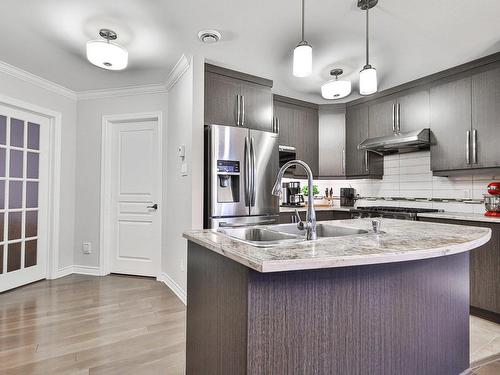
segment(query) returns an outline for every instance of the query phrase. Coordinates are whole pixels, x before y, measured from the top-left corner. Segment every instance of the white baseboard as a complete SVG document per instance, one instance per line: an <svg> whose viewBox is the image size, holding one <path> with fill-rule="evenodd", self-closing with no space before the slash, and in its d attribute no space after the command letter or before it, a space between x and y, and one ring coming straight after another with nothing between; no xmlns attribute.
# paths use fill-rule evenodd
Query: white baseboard
<svg viewBox="0 0 500 375"><path fill-rule="evenodd" d="M157 277L158 281L162 282L168 286L186 306L187 303L187 298L186 293L169 275L163 272Z"/></svg>
<svg viewBox="0 0 500 375"><path fill-rule="evenodd" d="M89 266L74 265L73 268L73 273L78 274L88 275L97 276L102 276L101 272L99 267Z"/></svg>
<svg viewBox="0 0 500 375"><path fill-rule="evenodd" d="M69 265L62 268L58 269L56 274L54 278L58 278L63 277L69 275L73 273L73 265Z"/></svg>

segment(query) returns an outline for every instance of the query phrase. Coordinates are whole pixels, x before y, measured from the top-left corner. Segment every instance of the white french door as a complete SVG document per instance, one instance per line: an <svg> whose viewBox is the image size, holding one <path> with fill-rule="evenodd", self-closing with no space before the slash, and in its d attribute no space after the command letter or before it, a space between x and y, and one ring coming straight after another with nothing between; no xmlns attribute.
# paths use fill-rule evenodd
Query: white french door
<svg viewBox="0 0 500 375"><path fill-rule="evenodd" d="M112 130L111 171L111 216L110 267L110 272L157 277L160 270L161 232L161 219L159 203L161 180L158 120L145 120L143 121L116 122L111 125Z"/></svg>
<svg viewBox="0 0 500 375"><path fill-rule="evenodd" d="M48 166L49 128L50 123L48 119L22 110L0 105L0 292L45 278L47 274L48 188L49 170Z"/></svg>

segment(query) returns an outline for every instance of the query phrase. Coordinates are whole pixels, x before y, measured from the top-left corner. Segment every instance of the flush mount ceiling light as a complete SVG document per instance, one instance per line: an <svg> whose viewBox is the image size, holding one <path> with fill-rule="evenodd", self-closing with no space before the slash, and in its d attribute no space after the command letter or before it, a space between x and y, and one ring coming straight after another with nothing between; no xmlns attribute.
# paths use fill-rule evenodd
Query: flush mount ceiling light
<svg viewBox="0 0 500 375"><path fill-rule="evenodd" d="M366 11L366 64L360 72L359 78L360 78L359 84L360 90L360 95L369 95L374 93L378 91L377 74L376 69L369 64L369 10L378 4L378 0L358 0L358 7L362 10Z"/></svg>
<svg viewBox="0 0 500 375"><path fill-rule="evenodd" d="M323 84L321 88L322 97L325 99L339 99L343 98L347 96L351 93L351 82L347 80L338 80L338 76L343 74L343 69L334 69L330 71L330 75L335 76L335 78Z"/></svg>
<svg viewBox="0 0 500 375"><path fill-rule="evenodd" d="M122 70L126 68L128 64L128 53L126 49L112 41L117 40L117 35L114 31L107 29L101 29L99 35L105 40L95 40L87 42L87 59L93 64L99 67L110 70Z"/></svg>
<svg viewBox="0 0 500 375"><path fill-rule="evenodd" d="M302 13L301 36L301 41L294 50L293 55L293 75L297 77L306 77L312 74L312 47L305 41L304 36L304 0L302 0Z"/></svg>
<svg viewBox="0 0 500 375"><path fill-rule="evenodd" d="M216 30L203 30L198 33L198 37L200 41L207 44L211 44L216 43L221 40L222 36L221 37L221 33Z"/></svg>

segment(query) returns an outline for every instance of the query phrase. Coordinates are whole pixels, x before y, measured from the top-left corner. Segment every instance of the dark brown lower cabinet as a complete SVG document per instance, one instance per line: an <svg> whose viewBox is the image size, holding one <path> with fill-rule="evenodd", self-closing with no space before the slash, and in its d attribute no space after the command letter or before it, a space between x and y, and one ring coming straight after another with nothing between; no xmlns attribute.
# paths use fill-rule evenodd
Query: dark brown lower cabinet
<svg viewBox="0 0 500 375"><path fill-rule="evenodd" d="M320 221L339 220L350 219L350 213L346 211L324 210L320 211L316 210L316 220ZM279 224L293 223L295 219L295 214L292 212L281 212L279 216ZM306 211L299 211L302 220L306 220Z"/></svg>
<svg viewBox="0 0 500 375"><path fill-rule="evenodd" d="M500 323L500 224L492 223L455 220L450 220L422 218L421 221L435 222L440 223L484 227L492 228L492 238L488 243L470 252L470 296L471 314L475 315Z"/></svg>
<svg viewBox="0 0 500 375"><path fill-rule="evenodd" d="M187 297L186 375L348 375L424 375L454 375L465 373L469 366L469 316L468 295L469 253L464 253L423 260L351 267L267 273L260 273L194 243L188 242Z"/></svg>

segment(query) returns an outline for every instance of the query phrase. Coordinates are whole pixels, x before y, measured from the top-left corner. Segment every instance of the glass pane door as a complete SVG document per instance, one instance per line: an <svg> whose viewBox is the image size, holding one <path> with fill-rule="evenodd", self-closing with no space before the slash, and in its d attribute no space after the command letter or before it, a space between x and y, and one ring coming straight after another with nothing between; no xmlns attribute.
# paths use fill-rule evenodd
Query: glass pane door
<svg viewBox="0 0 500 375"><path fill-rule="evenodd" d="M40 164L46 161L40 147L42 143L41 137L43 132L42 125L48 125L48 120L17 110L0 107L0 291L45 277L45 259L41 259L39 247L41 229L40 224L40 184L46 184L46 175L42 177L41 172L47 169Z"/></svg>

